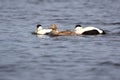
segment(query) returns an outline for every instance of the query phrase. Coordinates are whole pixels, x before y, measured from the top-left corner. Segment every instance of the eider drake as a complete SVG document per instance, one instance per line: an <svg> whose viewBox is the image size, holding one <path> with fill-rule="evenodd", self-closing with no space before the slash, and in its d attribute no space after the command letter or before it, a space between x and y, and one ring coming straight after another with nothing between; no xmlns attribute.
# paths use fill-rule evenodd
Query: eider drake
<svg viewBox="0 0 120 80"><path fill-rule="evenodd" d="M59 31L57 30L57 26L55 24L51 24L50 26L50 30L51 28L52 30L49 35L52 36L72 36L77 34L73 31L67 30L63 31Z"/></svg>
<svg viewBox="0 0 120 80"><path fill-rule="evenodd" d="M34 30L34 34L40 35L44 35L49 33L53 30L51 29L43 29L41 25L39 23L36 27L35 32Z"/></svg>
<svg viewBox="0 0 120 80"><path fill-rule="evenodd" d="M91 26L83 28L81 25L76 25L74 30L76 34L80 35L78 34L83 35L96 35L101 34L105 34L107 33L103 30L99 29L95 27L91 27Z"/></svg>

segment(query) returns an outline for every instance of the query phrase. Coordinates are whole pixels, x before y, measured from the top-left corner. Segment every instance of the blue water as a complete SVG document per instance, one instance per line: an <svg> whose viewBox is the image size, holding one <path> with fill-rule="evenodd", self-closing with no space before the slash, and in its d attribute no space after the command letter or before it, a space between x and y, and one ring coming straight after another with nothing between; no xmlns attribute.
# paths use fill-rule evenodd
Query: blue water
<svg viewBox="0 0 120 80"><path fill-rule="evenodd" d="M68 0L70 1L64 0L0 0L0 80L120 80L120 0L102 0L104 1L98 0ZM41 24L44 28L48 28L48 26L53 23L57 24L59 30L67 30L65 29L73 30L76 24L80 24L83 26L94 26L106 30L108 34L104 35L92 36L61 36L57 37L41 36L32 35L31 33L35 30L37 24Z"/></svg>

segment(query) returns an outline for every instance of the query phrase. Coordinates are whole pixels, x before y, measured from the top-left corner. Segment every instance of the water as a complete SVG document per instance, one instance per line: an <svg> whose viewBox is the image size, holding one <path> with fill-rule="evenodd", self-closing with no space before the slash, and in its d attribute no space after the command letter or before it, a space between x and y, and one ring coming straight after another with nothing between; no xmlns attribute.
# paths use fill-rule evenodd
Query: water
<svg viewBox="0 0 120 80"><path fill-rule="evenodd" d="M97 0L68 0L70 1L64 0L0 0L0 80L120 80L120 9L120 0L103 0L105 1ZM63 30L68 29L72 30L76 24L80 24L84 26L88 26L91 25L108 31L108 35L90 36L62 36L58 37L40 36L36 36L31 34L34 30L36 28L36 24L42 24L45 29L52 23L56 23L58 27L59 25L59 30Z"/></svg>

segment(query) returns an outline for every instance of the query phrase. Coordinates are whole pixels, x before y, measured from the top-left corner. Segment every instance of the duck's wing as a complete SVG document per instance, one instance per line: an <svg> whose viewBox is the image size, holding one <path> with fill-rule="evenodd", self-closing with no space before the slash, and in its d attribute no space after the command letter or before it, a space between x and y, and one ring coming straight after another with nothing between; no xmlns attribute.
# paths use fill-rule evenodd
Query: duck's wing
<svg viewBox="0 0 120 80"><path fill-rule="evenodd" d="M95 27L89 26L83 29L84 32L87 31L95 30L99 32L99 33L103 33L103 30L100 29Z"/></svg>

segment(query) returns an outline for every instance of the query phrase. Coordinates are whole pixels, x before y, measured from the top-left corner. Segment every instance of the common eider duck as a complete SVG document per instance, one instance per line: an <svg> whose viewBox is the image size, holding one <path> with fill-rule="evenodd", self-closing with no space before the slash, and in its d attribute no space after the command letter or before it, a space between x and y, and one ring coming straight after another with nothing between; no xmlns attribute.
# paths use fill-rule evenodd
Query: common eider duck
<svg viewBox="0 0 120 80"><path fill-rule="evenodd" d="M35 32L34 30L34 34L41 35L45 35L51 32L53 30L51 29L43 29L41 25L39 23L36 27Z"/></svg>
<svg viewBox="0 0 120 80"><path fill-rule="evenodd" d="M63 31L59 31L57 30L57 26L55 24L51 24L50 26L50 30L51 28L52 30L49 35L52 36L72 36L77 34L73 31L67 30Z"/></svg>
<svg viewBox="0 0 120 80"><path fill-rule="evenodd" d="M103 30L99 29L95 27L91 27L91 26L83 28L81 25L76 25L74 29L75 33L79 35L96 35L101 34L105 34L107 33Z"/></svg>

